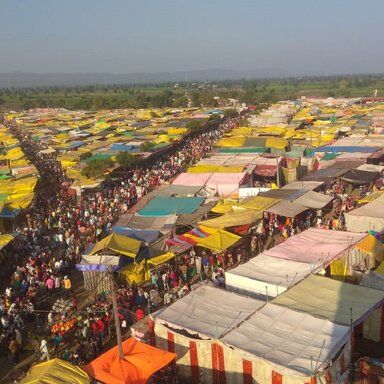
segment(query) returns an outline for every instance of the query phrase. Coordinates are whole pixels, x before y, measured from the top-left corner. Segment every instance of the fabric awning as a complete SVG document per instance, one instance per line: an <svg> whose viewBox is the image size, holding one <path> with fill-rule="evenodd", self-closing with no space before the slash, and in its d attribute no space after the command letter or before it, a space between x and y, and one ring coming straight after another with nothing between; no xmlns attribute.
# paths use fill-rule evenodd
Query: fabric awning
<svg viewBox="0 0 384 384"><path fill-rule="evenodd" d="M333 197L328 195L323 194L312 191L308 191L303 195L299 197L295 200L295 203L311 209L321 209L323 208L333 200Z"/></svg>
<svg viewBox="0 0 384 384"><path fill-rule="evenodd" d="M96 254L106 250L111 250L117 253L125 255L131 257L135 258L138 252L141 245L141 241L121 235L116 233L112 233L97 243L95 245L91 251L89 255L96 255Z"/></svg>
<svg viewBox="0 0 384 384"><path fill-rule="evenodd" d="M151 315L156 323L167 324L174 328L183 329L204 339L218 338L239 324L260 307L264 305L264 302L246 297L210 286L202 285L193 290L187 295L173 303L171 306L164 307L155 312Z"/></svg>
<svg viewBox="0 0 384 384"><path fill-rule="evenodd" d="M172 362L176 357L175 353L168 352L140 342L133 338L129 338L123 342L124 359L120 359L118 351L118 346L115 346L95 359L90 363L83 367L84 371L88 373L93 378L99 381L110 384L123 384L127 383L146 384L148 380L152 375Z"/></svg>
<svg viewBox="0 0 384 384"><path fill-rule="evenodd" d="M320 276L310 275L309 277L276 298L273 303L316 316L324 318L336 323L350 325L352 316L353 325L357 325L363 321L367 316L384 303L384 296L382 291L363 287Z"/></svg>
<svg viewBox="0 0 384 384"><path fill-rule="evenodd" d="M366 184L374 181L379 175L379 173L375 172L352 169L344 174L341 179L347 182L358 184Z"/></svg>
<svg viewBox="0 0 384 384"><path fill-rule="evenodd" d="M291 202L288 200L282 200L265 211L273 213L280 216L282 216L292 218L296 217L298 215L308 209L307 207L301 205L296 203L297 202Z"/></svg>
<svg viewBox="0 0 384 384"><path fill-rule="evenodd" d="M254 168L254 173L259 176L266 177L275 177L277 172L277 166L271 165L256 165L255 170Z"/></svg>
<svg viewBox="0 0 384 384"><path fill-rule="evenodd" d="M278 305L267 303L246 321L223 337L222 341L236 350L245 351L249 355L258 357L270 362L270 366L275 367L278 372L292 371L303 376L311 376L315 372L324 370L345 344L349 342L350 327L336 324L330 321L314 317L307 313L298 312ZM307 291L307 297L311 297Z"/></svg>

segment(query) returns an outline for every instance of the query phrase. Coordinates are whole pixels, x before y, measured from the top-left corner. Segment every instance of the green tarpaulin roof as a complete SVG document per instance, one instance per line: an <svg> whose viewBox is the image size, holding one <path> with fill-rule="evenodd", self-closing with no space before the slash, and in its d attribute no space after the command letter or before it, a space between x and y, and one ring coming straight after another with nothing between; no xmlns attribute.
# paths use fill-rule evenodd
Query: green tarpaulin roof
<svg viewBox="0 0 384 384"><path fill-rule="evenodd" d="M163 216L173 214L182 214L191 213L195 212L198 207L203 203L205 199L201 197L182 197L178 198L174 197L155 197L141 210L140 210L139 214L145 216Z"/></svg>

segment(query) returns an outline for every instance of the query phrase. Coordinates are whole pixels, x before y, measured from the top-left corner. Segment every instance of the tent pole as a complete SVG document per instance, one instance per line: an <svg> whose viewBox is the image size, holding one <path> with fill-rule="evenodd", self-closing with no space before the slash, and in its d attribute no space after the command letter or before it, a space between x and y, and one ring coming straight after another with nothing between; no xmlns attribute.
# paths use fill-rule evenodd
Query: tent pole
<svg viewBox="0 0 384 384"><path fill-rule="evenodd" d="M116 295L114 281L112 273L112 270L109 271L110 287L110 291L113 307L114 318L115 322L116 332L117 342L119 354L120 359L125 359L125 357L122 344L122 337L121 333L119 317L118 310Z"/></svg>

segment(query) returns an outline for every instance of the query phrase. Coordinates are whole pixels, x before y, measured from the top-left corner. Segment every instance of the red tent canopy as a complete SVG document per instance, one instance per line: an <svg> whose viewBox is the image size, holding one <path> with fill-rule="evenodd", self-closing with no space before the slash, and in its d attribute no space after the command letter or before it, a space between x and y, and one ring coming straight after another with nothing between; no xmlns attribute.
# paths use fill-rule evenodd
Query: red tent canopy
<svg viewBox="0 0 384 384"><path fill-rule="evenodd" d="M140 342L133 338L130 338L122 343L125 356L125 360L119 359L118 347L116 346L106 352L94 360L83 368L92 378L108 384L146 384L151 375L166 366L175 359L176 355L173 353L167 352Z"/></svg>

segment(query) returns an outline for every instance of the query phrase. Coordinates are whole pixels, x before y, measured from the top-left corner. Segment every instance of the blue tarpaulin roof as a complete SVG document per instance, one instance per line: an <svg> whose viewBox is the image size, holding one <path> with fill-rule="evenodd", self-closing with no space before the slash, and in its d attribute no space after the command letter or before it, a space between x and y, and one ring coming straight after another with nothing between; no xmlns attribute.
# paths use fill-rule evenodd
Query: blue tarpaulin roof
<svg viewBox="0 0 384 384"><path fill-rule="evenodd" d="M115 151L125 151L130 152L139 151L139 147L134 145L126 144L114 143L113 145L112 143L111 149Z"/></svg>
<svg viewBox="0 0 384 384"><path fill-rule="evenodd" d="M1 211L0 214L0 218L14 218L19 214L21 210L19 209L10 210L10 209L4 207Z"/></svg>
<svg viewBox="0 0 384 384"><path fill-rule="evenodd" d="M133 229L125 227L120 226L116 226L112 228L112 232L113 232L133 238L137 240L147 242L145 243L150 243L158 238L160 232L156 230L147 230Z"/></svg>
<svg viewBox="0 0 384 384"><path fill-rule="evenodd" d="M366 153L372 153L377 151L381 147L373 147L353 146L322 146L316 148L316 152L340 153L344 152L351 153L359 152Z"/></svg>
<svg viewBox="0 0 384 384"><path fill-rule="evenodd" d="M206 200L202 197L154 197L139 213L140 215L147 216L163 216L173 214L180 214L191 213L195 212L198 207Z"/></svg>
<svg viewBox="0 0 384 384"><path fill-rule="evenodd" d="M69 145L69 148L72 149L80 147L86 144L84 143L86 142L77 141L73 141L75 142L71 142Z"/></svg>

